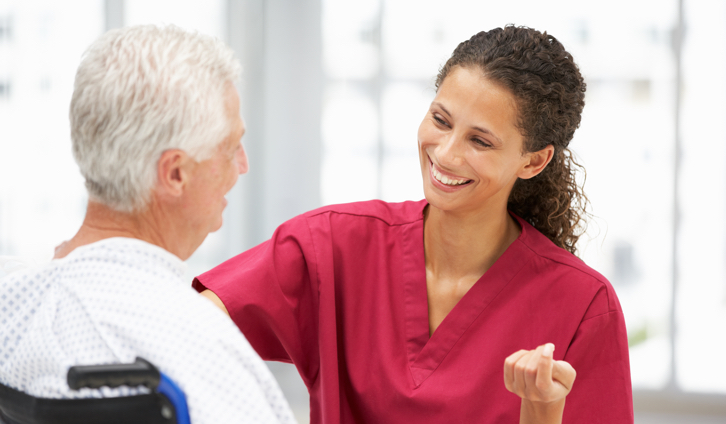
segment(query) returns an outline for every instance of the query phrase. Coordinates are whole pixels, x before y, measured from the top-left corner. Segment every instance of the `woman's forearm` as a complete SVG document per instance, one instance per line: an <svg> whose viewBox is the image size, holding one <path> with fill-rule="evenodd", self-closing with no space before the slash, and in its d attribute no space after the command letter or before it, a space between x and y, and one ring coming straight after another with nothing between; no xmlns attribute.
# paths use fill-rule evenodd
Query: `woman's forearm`
<svg viewBox="0 0 726 424"><path fill-rule="evenodd" d="M554 402L537 402L526 399L522 399L520 413L520 424L561 424L562 420L565 403L565 398L564 398Z"/></svg>

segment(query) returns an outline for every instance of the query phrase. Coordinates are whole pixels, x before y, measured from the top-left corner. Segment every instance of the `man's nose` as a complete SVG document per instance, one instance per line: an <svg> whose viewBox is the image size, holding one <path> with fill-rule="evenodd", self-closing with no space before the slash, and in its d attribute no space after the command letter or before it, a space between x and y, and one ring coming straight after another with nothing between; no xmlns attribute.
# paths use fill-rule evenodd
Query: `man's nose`
<svg viewBox="0 0 726 424"><path fill-rule="evenodd" d="M247 173L249 169L248 160L245 150L243 145L241 145L236 154L236 160L238 167L238 173L243 174Z"/></svg>

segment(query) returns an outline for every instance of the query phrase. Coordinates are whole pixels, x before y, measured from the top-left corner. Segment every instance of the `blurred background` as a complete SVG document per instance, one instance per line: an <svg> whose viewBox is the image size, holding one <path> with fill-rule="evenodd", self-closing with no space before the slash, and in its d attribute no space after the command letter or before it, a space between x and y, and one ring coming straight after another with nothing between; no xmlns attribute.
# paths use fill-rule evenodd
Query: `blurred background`
<svg viewBox="0 0 726 424"><path fill-rule="evenodd" d="M173 24L217 36L234 48L245 69L239 88L247 133L243 139L252 167L231 192L223 229L211 235L189 261L189 278L266 239L280 223L300 213L325 204L372 199L398 201L423 198L416 148L416 131L434 95L434 76L458 43L480 31L512 23L545 30L557 37L574 56L588 84L583 121L570 146L587 170L586 188L594 217L579 246L583 260L609 278L618 292L628 325L636 418L636 423L726 423L726 89L726 0L495 1L479 0L79 0L0 0L0 254L49 260L56 245L73 236L84 216L87 197L70 149L68 111L75 70L86 47L106 29L142 23ZM307 393L293 366L270 363L301 423L308 422Z"/></svg>

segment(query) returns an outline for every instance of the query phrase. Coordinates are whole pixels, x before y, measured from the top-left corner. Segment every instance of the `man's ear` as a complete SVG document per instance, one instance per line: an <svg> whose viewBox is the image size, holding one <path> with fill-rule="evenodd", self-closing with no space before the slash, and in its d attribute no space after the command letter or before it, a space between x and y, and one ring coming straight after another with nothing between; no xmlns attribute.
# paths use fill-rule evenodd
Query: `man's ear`
<svg viewBox="0 0 726 424"><path fill-rule="evenodd" d="M171 149L163 152L157 164L157 193L173 197L178 197L182 195L184 187L188 182L189 176L189 166L192 161L190 157L183 151L178 149Z"/></svg>
<svg viewBox="0 0 726 424"><path fill-rule="evenodd" d="M552 159L554 154L554 148L551 144L536 152L529 152L524 155L527 159L524 166L518 174L518 177L522 179L530 179L542 172Z"/></svg>

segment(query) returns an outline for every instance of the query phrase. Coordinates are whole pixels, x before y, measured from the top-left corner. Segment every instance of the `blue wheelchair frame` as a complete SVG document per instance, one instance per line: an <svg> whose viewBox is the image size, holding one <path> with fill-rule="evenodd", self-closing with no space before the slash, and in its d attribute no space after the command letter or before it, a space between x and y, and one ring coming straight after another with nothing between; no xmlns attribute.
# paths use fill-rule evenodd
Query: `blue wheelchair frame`
<svg viewBox="0 0 726 424"><path fill-rule="evenodd" d="M123 364L76 366L70 368L67 375L68 386L72 389L129 386L144 386L150 389L151 393L131 396L99 398L63 399L38 398L0 384L0 421L9 424L68 424L81 422L91 424L129 424L133 423L162 424L191 424L185 395L178 385L143 358L137 358L133 364Z"/></svg>

